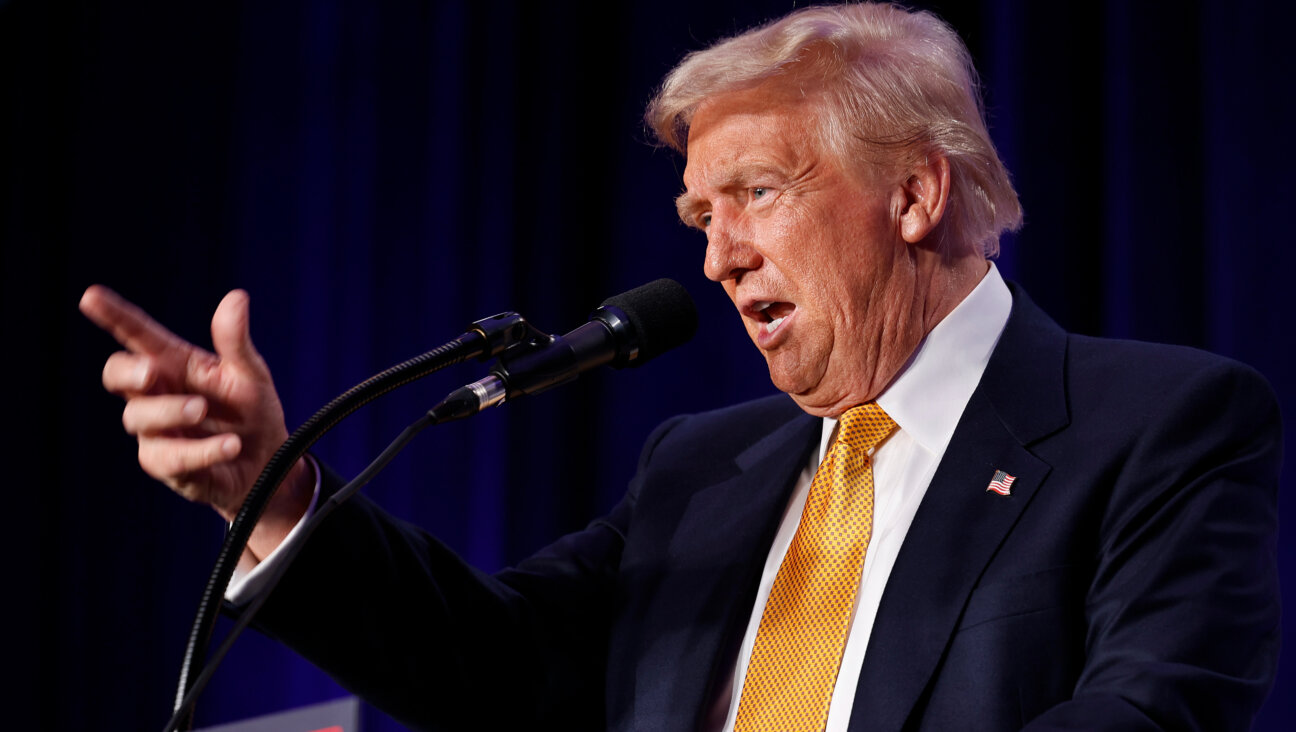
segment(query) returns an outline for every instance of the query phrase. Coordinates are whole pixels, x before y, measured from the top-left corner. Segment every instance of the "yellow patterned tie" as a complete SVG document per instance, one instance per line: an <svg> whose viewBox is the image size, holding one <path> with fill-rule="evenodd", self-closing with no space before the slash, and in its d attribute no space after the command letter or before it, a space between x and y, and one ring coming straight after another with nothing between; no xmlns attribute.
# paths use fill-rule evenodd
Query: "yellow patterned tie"
<svg viewBox="0 0 1296 732"><path fill-rule="evenodd" d="M823 730L850 625L864 559L872 533L873 479L870 451L895 430L896 423L872 401L848 410L840 419L837 438L814 476L798 528L777 574L758 629L741 696L735 732L795 732Z"/></svg>

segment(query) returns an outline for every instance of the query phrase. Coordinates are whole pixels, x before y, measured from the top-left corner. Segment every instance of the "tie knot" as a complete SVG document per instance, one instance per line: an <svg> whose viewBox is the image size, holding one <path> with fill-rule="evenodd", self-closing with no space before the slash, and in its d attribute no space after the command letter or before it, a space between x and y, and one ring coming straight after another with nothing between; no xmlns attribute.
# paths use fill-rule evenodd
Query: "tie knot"
<svg viewBox="0 0 1296 732"><path fill-rule="evenodd" d="M889 435L896 428L896 424L876 402L869 402L850 409L839 418L838 435L837 439L852 449L866 452L872 449Z"/></svg>

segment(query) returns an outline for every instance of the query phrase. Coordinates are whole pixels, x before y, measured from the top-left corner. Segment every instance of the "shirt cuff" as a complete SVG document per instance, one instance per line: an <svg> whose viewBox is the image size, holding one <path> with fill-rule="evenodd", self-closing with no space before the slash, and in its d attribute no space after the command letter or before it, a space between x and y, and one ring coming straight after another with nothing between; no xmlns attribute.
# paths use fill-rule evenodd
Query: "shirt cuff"
<svg viewBox="0 0 1296 732"><path fill-rule="evenodd" d="M252 557L250 553L245 550L225 592L225 600L235 605L245 604L265 589L267 579L278 559L283 553L286 547L300 540L302 527L315 512L320 494L322 482L322 472L318 464L310 454L303 457L314 473L314 484L313 495L305 513L281 543L267 556L258 563Z"/></svg>

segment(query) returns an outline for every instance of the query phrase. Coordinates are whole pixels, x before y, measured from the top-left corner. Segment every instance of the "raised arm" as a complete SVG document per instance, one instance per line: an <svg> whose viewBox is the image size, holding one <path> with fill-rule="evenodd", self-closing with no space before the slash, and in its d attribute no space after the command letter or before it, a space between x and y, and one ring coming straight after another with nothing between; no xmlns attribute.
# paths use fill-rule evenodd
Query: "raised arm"
<svg viewBox="0 0 1296 732"><path fill-rule="evenodd" d="M184 498L211 505L226 521L232 520L262 468L287 436L283 410L266 363L254 347L249 332L249 296L239 289L226 294L213 316L211 330L214 354L174 335L139 308L104 286L89 287L80 301L81 312L111 335L126 349L110 355L103 370L104 388L127 399L122 419L126 431L138 438L140 466ZM249 552L258 561L274 550L304 513L313 489L308 467L299 461L266 510L249 543Z"/></svg>

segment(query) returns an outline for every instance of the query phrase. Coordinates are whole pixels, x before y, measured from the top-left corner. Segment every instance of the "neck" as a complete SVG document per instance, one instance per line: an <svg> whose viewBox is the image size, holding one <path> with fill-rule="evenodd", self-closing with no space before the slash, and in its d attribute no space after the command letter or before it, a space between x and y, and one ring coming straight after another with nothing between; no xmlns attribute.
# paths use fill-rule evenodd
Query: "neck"
<svg viewBox="0 0 1296 732"><path fill-rule="evenodd" d="M978 255L964 257L952 262L952 266L936 268L926 280L926 287L922 298L921 326L923 338L965 299L977 286L989 271L990 263ZM910 352L918 345L913 343Z"/></svg>

